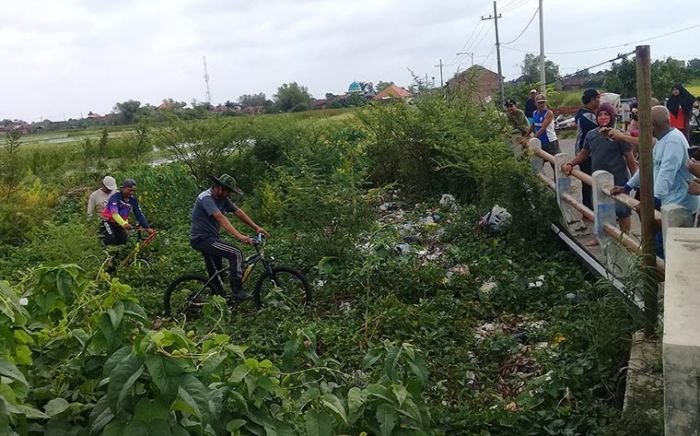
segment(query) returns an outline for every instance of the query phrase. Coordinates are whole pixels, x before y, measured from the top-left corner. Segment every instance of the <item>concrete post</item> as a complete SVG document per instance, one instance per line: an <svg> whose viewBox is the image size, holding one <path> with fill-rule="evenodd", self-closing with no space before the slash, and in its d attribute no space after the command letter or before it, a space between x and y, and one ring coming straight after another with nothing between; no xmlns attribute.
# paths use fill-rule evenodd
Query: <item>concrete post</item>
<svg viewBox="0 0 700 436"><path fill-rule="evenodd" d="M698 253L700 253L700 231L692 228L668 228L665 238L666 254L664 309L663 358L664 382L664 406L665 434L676 436L700 436L700 336L698 332L700 328L700 292L698 292Z"/></svg>
<svg viewBox="0 0 700 436"><path fill-rule="evenodd" d="M555 156L554 170L556 187L556 196L558 205L570 233L575 234L580 228L585 226L579 213L563 199L564 194L571 194L571 177L566 174L562 169L562 165L570 161L570 156L566 153L560 153Z"/></svg>
<svg viewBox="0 0 700 436"><path fill-rule="evenodd" d="M669 228L678 227L693 227L693 216L689 210L677 204L668 204L661 207L662 223L662 233L664 244L664 252L665 252L667 236L667 232Z"/></svg>
<svg viewBox="0 0 700 436"><path fill-rule="evenodd" d="M531 166L533 173L537 174L537 173L542 171L544 166L544 162L538 155L534 153L534 150L541 149L541 141L537 138L532 138L527 142L528 146L533 152L531 159Z"/></svg>
<svg viewBox="0 0 700 436"><path fill-rule="evenodd" d="M594 233L602 248L608 242L610 238L604 231L604 225L609 224L616 225L617 221L615 211L615 200L604 193L602 189L609 189L614 187L614 178L612 174L603 170L597 170L592 175L592 186L594 213Z"/></svg>

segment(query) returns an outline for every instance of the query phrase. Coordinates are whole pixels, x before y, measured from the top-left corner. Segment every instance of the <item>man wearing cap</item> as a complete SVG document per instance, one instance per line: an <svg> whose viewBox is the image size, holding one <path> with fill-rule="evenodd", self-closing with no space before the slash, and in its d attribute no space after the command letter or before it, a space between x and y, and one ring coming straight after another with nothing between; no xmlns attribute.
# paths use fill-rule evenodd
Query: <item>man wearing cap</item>
<svg viewBox="0 0 700 436"><path fill-rule="evenodd" d="M575 116L575 120L577 128L577 135L575 147L575 154L579 155L582 150L587 133L598 127L596 119L596 111L600 103L600 93L595 89L586 89L582 95L582 101L583 105L577 112ZM582 201L584 205L590 209L593 209L592 192L592 187L586 183L582 183ZM580 170L588 175L592 175L591 159L587 158L579 164Z"/></svg>
<svg viewBox="0 0 700 436"><path fill-rule="evenodd" d="M532 124L533 120L533 114L536 109L535 98L537 94L537 90L533 89L530 92L529 97L525 104L525 108L524 113L528 120L530 125Z"/></svg>
<svg viewBox="0 0 700 436"><path fill-rule="evenodd" d="M561 152L558 139L554 127L554 115L552 111L548 109L546 97L542 94L538 94L535 99L537 109L533 114L533 123L530 127L530 132L533 132L535 137L539 139L543 150L553 156Z"/></svg>
<svg viewBox="0 0 700 436"><path fill-rule="evenodd" d="M227 258L229 262L229 280L233 297L239 300L251 299L250 295L242 291L242 266L243 256L240 250L227 242L220 239L219 234L221 227L242 242L249 244L253 241L249 236L241 234L231 223L224 213L231 212L242 222L249 226L256 233L261 233L268 237L268 232L259 226L241 209L236 206L228 197L232 191L242 196L243 192L236 186L235 179L226 173L218 177L210 176L212 186L198 195L192 210L191 218L190 245L204 256L205 264L210 277L222 268L222 259Z"/></svg>
<svg viewBox="0 0 700 436"><path fill-rule="evenodd" d="M105 176L103 179L101 188L91 193L88 200L87 209L87 215L92 218L96 212L101 212L106 206L109 199L117 189L116 180L110 176Z"/></svg>
<svg viewBox="0 0 700 436"><path fill-rule="evenodd" d="M103 221L101 231L105 245L121 245L126 244L128 237L127 231L133 227L128 223L129 214L132 210L141 227L149 232L153 232L141 210L137 199L134 194L136 190L136 182L132 179L126 179L122 183L119 191L111 196L101 214Z"/></svg>
<svg viewBox="0 0 700 436"><path fill-rule="evenodd" d="M529 129L529 123L523 111L518 108L514 100L509 99L505 101L505 105L507 112L507 117L508 121L514 129L522 136L526 135Z"/></svg>

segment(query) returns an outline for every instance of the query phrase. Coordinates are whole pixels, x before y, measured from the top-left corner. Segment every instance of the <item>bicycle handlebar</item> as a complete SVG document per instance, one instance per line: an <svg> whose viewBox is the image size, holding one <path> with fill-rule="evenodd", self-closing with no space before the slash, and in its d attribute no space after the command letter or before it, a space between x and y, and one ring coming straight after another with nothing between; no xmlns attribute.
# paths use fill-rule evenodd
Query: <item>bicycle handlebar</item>
<svg viewBox="0 0 700 436"><path fill-rule="evenodd" d="M265 240L265 235L261 233L259 233L257 234L251 238L252 240L252 245L254 245L254 246L262 244Z"/></svg>

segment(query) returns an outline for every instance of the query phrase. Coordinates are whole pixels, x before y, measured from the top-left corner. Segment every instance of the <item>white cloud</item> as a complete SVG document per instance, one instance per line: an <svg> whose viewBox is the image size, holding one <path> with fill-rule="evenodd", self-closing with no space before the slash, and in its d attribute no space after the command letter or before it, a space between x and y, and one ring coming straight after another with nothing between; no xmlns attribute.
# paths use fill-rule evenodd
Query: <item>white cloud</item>
<svg viewBox="0 0 700 436"><path fill-rule="evenodd" d="M5 86L0 97L0 118L22 118L26 119L75 117L90 111L109 112L115 102L133 98L153 105L168 97L186 101L205 99L202 59L206 55L214 103L235 99L242 94L264 92L271 96L283 82L298 81L320 98L327 92L344 92L352 80L391 80L406 86L412 81L407 66L420 75L434 76L439 82L438 59L443 58L445 79L469 65L469 58L454 59L477 25L479 29L464 50L475 52L475 61L496 70L492 22L480 22L480 16L492 13L492 1L416 0L360 0L353 2L337 0L266 0L261 2L226 0L153 0L147 1L39 0L4 4L0 22L0 78ZM700 9L696 1L668 0L663 5L667 13L659 14L658 3L623 0L615 2L545 1L545 45L548 53L582 50L621 44L693 25ZM519 34L536 9L538 0L499 0L503 15L499 23L502 41L509 41ZM516 78L525 51L539 52L537 17L519 40L501 51L505 77ZM651 41L653 56L698 57L695 47L700 28ZM588 53L547 55L567 73L609 59L628 48L617 48Z"/></svg>

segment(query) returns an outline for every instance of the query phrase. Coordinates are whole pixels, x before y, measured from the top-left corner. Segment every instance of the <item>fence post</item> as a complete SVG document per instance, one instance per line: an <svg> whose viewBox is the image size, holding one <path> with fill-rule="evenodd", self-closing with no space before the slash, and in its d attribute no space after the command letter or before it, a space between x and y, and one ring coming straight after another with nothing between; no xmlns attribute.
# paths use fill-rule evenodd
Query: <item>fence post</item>
<svg viewBox="0 0 700 436"><path fill-rule="evenodd" d="M537 138L530 138L527 144L531 151L532 149L532 155L530 160L531 164L531 168L534 174L536 174L542 171L544 166L544 161L534 151L541 148L541 141Z"/></svg>
<svg viewBox="0 0 700 436"><path fill-rule="evenodd" d="M693 216L689 210L677 204L668 204L661 207L662 222L662 232L664 248L664 252L667 245L667 232L669 228L678 227L693 227Z"/></svg>
<svg viewBox="0 0 700 436"><path fill-rule="evenodd" d="M611 189L614 185L614 178L612 174L603 170L597 170L592 175L593 207L594 205L594 233L602 248L610 237L604 232L604 226L607 224L615 225L617 222L615 211L615 200L609 196L605 194L604 189Z"/></svg>
<svg viewBox="0 0 700 436"><path fill-rule="evenodd" d="M566 153L560 153L555 156L554 170L556 189L556 197L558 205L569 231L574 234L584 225L578 212L563 199L564 194L571 194L571 177L562 170L562 165L570 161L570 156Z"/></svg>

